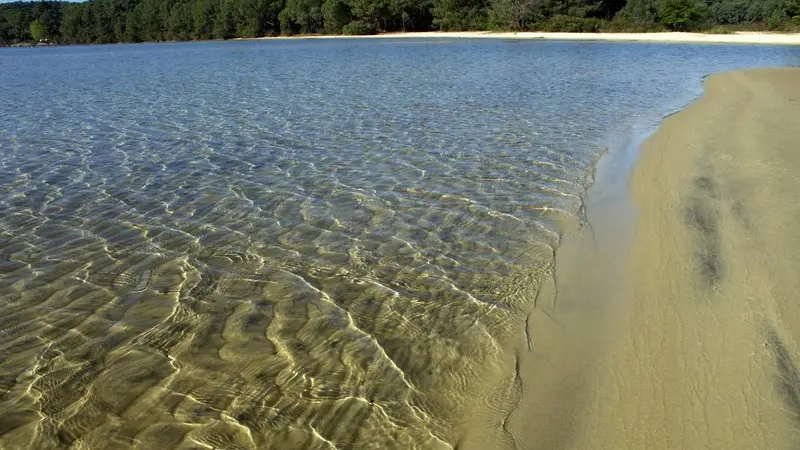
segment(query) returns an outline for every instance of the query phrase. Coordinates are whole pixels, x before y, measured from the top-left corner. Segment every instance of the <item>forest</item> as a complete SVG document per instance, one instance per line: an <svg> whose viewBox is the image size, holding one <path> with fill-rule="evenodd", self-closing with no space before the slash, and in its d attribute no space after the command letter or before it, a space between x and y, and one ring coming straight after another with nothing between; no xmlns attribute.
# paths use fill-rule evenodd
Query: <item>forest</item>
<svg viewBox="0 0 800 450"><path fill-rule="evenodd" d="M358 35L400 31L527 30L585 32L609 31L701 31L730 32L736 30L800 31L800 0L91 0L81 3L47 1L0 4L0 45L39 42L63 44L79 44L223 39L302 34L335 34Z"/></svg>

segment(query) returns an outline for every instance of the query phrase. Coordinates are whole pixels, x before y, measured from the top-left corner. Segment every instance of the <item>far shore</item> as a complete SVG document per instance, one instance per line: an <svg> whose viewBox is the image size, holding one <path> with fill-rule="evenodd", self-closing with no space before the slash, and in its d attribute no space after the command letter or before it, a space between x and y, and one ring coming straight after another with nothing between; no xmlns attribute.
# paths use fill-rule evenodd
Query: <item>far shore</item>
<svg viewBox="0 0 800 450"><path fill-rule="evenodd" d="M507 32L467 31L465 32L406 32L359 36L339 35L307 35L272 37L253 38L254 40L273 39L402 39L410 38L425 39L447 38L452 39L501 39L524 40L588 41L647 42L693 43L761 44L766 45L800 45L800 33L739 32L728 34L689 33L679 32L629 33L573 33L551 32Z"/></svg>

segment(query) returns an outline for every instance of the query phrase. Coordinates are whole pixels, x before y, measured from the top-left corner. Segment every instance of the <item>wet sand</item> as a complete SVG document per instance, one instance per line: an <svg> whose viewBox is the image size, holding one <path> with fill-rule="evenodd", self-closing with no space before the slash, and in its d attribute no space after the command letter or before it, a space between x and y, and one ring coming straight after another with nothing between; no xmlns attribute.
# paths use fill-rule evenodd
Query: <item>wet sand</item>
<svg viewBox="0 0 800 450"><path fill-rule="evenodd" d="M596 325L583 328L583 342L572 345L566 360L583 358L587 363L572 372L562 372L554 386L568 387L572 379L573 416L548 417L551 426L567 436L550 448L603 449L770 449L795 448L800 444L800 307L798 300L800 255L800 68L783 68L733 72L709 77L704 98L668 119L645 146L631 176L630 188L636 210L635 231L617 283L596 284L582 274L571 276L579 281L565 297L574 302L590 303L594 297L605 296L614 301L597 312ZM589 249L589 261L576 259L573 268L598 267L592 255L606 259L599 267L615 267L613 252ZM530 448L540 448L525 423L520 425ZM527 402L528 416L536 416L537 404ZM591 335L606 327L605 340Z"/></svg>

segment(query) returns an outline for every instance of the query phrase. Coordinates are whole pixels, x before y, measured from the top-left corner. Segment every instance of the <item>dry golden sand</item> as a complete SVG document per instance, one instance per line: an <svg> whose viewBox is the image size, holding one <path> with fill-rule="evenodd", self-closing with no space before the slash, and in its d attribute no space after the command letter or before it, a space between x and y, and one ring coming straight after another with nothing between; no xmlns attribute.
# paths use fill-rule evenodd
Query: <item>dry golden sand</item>
<svg viewBox="0 0 800 450"><path fill-rule="evenodd" d="M594 213L594 232L570 237L559 250L556 304L540 305L552 318L533 314L528 335L530 350L522 338L509 353L514 353L520 401L494 432L478 425L481 414L468 419L459 449L502 448L547 449L787 449L800 447L800 181L800 67L731 72L708 79L704 98L665 121L659 131L645 144L629 181L634 203L589 201L605 211Z"/></svg>
<svg viewBox="0 0 800 450"><path fill-rule="evenodd" d="M797 448L800 439L800 267L800 68L734 72L710 77L704 98L668 120L645 146L630 183L638 216L629 258L629 270L633 293L630 308L607 363L600 364L590 392L594 393L573 448L642 449L766 449Z"/></svg>

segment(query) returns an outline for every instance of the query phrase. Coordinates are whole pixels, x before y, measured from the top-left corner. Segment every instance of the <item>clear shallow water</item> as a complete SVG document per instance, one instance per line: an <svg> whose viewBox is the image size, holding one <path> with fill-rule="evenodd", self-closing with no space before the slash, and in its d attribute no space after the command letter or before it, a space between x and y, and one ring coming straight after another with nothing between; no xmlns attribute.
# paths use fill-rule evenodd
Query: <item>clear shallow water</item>
<svg viewBox="0 0 800 450"><path fill-rule="evenodd" d="M607 149L621 147L632 132L685 105L700 93L703 75L735 68L800 64L800 48L477 41L349 41L237 42L0 50L0 393L0 440L6 448L331 448L444 448L456 442L452 424L479 402L504 415L515 394L484 396L482 372L529 314L552 302L536 298L541 286L552 278L553 255L562 234L582 227L582 194L595 161Z"/></svg>

